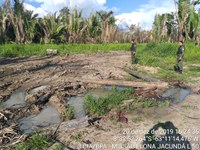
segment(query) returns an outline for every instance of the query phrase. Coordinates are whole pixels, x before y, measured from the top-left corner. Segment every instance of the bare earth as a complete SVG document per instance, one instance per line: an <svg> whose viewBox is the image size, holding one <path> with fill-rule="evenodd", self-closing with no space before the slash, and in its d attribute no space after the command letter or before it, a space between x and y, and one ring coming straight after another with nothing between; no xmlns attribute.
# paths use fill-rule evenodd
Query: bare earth
<svg viewBox="0 0 200 150"><path fill-rule="evenodd" d="M56 105L56 99L60 102L62 98L75 93L71 93L60 90L67 85L81 84L81 88L74 92L76 93L84 93L85 89L95 86L88 84L83 84L81 81L85 79L89 80L92 79L121 79L126 80L130 75L121 69L126 66L130 67L130 52L111 52L106 54L102 53L87 55L83 54L77 55L69 55L49 57L37 57L18 59L0 60L0 102L5 100L8 95L16 89L23 87L28 90L39 85L48 85L56 91L51 100L61 114L62 105ZM179 129L180 133L183 137L188 137L193 150L200 150L200 97L199 93L200 87L200 78L196 78L196 83L189 83L189 85L192 89L192 93L186 98L184 102L178 104L174 104L169 107L157 108L141 109L124 115L128 118L128 124L116 123L110 120L108 116L116 116L115 112L111 112L100 120L99 123L92 126L88 126L83 128L65 130L59 129L57 138L65 145L65 149L108 149L139 149L137 150L143 149L141 146L144 139L144 135L156 124L159 122L164 122L168 121L172 122L175 127ZM146 66L136 66L141 69L150 73L155 73L160 69ZM139 116L143 119L139 121L133 121L134 116ZM71 137L79 137L80 139L76 140ZM56 127L51 127L55 130ZM197 139L193 139L195 136Z"/></svg>

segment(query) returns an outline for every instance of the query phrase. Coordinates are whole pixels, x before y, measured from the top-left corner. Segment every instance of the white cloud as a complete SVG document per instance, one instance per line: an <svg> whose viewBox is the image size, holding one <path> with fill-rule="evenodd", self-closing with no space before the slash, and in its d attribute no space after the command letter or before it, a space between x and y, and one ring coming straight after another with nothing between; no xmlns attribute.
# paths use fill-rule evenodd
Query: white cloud
<svg viewBox="0 0 200 150"><path fill-rule="evenodd" d="M146 29L151 29L155 14L160 14L169 12L173 12L175 8L174 5L174 1L172 0L148 0L147 4L139 6L140 7L136 10L132 12L128 13L123 13L119 15L116 16L117 22L120 26L135 24L140 24L140 26ZM98 10L112 10L116 13L119 9L113 6L113 8L108 8L105 6L106 2L106 0L28 0L30 3L30 1L34 1L40 4L39 8L38 6L37 8L31 5L26 3L24 4L25 8L29 10L33 10L34 12L39 14L39 16L43 16L50 12L53 13L57 11L58 11L64 7L68 7L71 11L76 5L78 9L79 10L83 9L83 16L87 16L92 12L94 12Z"/></svg>
<svg viewBox="0 0 200 150"><path fill-rule="evenodd" d="M28 10L35 11L36 8L33 6L27 3L23 3L24 8Z"/></svg>
<svg viewBox="0 0 200 150"><path fill-rule="evenodd" d="M26 6L25 8L29 10L34 10L34 13L39 13L40 16L42 16L50 12L53 13L57 11L58 11L64 7L68 7L71 10L73 10L75 6L79 9L77 10L83 10L83 16L87 16L92 12L96 12L94 11L105 9L104 4L105 6L106 0L28 0L30 1L34 1L38 3L41 3L40 7L34 9L28 4L24 5Z"/></svg>
<svg viewBox="0 0 200 150"><path fill-rule="evenodd" d="M173 0L153 0L149 0L148 4L142 5L137 10L130 13L124 13L116 16L117 20L118 20L117 22L120 26L124 26L126 23L129 27L132 24L140 24L140 26L146 29L150 29L152 26L154 20L154 16L157 14L160 14L174 12L175 10L174 4Z"/></svg>
<svg viewBox="0 0 200 150"><path fill-rule="evenodd" d="M40 7L37 8L27 3L23 3L25 9L30 10L34 12L34 14L39 14L40 18L41 17L47 14L47 12L43 11L45 10Z"/></svg>

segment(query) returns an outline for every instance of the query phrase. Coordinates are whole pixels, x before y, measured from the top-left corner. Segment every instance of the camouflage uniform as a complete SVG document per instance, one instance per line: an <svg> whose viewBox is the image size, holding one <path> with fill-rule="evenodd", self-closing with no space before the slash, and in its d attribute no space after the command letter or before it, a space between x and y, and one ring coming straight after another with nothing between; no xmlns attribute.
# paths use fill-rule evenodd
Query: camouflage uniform
<svg viewBox="0 0 200 150"><path fill-rule="evenodd" d="M133 42L131 48L131 56L132 64L135 64L136 62L136 55L135 57L136 53L136 46L137 48L136 42Z"/></svg>
<svg viewBox="0 0 200 150"><path fill-rule="evenodd" d="M183 63L184 49L185 51L184 45L183 45L179 47L177 53L177 63L175 67L174 66L175 70L176 71L180 73L182 73L183 67Z"/></svg>

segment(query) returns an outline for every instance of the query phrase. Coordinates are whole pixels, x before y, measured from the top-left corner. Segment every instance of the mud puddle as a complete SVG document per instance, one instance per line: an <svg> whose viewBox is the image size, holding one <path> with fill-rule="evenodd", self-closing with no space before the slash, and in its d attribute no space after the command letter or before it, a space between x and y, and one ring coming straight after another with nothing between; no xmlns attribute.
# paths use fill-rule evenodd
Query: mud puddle
<svg viewBox="0 0 200 150"><path fill-rule="evenodd" d="M41 127L43 127L58 123L60 122L60 118L59 114L55 108L56 107L50 106L52 105L47 105L40 113L36 115L32 115L28 117L23 118L19 120L20 128L25 134L31 133L32 132Z"/></svg>
<svg viewBox="0 0 200 150"><path fill-rule="evenodd" d="M75 111L74 118L76 118L76 119L84 117L86 114L85 110L84 109L84 96L74 96L76 97L72 97L68 98L68 104L71 106L73 106Z"/></svg>
<svg viewBox="0 0 200 150"><path fill-rule="evenodd" d="M47 103L39 114L35 115L31 115L27 117L25 117L17 121L19 124L21 131L25 133L30 133L39 128L40 127L48 126L54 124L59 123L60 121L60 116L58 112L55 107ZM22 107L26 107L28 104L25 100L26 95L26 91L24 88L20 88L12 93L8 100L0 104L0 109L5 109L9 108L10 109L14 109ZM34 94L36 94L47 87L47 85L41 85L43 86L39 86L30 90L29 93Z"/></svg>
<svg viewBox="0 0 200 150"><path fill-rule="evenodd" d="M8 99L8 100L0 104L0 109L13 108L18 108L22 107L26 105L25 98L25 93L26 93L25 89L21 88L13 92L9 98Z"/></svg>
<svg viewBox="0 0 200 150"><path fill-rule="evenodd" d="M170 88L162 94L162 98L171 100L173 103L179 103L184 101L187 96L191 93L191 89L189 88L188 88L172 87Z"/></svg>

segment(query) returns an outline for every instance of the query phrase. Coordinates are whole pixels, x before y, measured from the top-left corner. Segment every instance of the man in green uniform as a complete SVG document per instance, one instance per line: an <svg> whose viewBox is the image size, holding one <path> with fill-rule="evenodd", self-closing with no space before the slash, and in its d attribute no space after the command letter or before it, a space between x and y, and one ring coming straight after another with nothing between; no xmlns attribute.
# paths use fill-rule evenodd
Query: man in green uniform
<svg viewBox="0 0 200 150"><path fill-rule="evenodd" d="M136 49L137 45L136 44L135 39L132 39L131 44L132 42L131 49L131 54L132 64L135 64L136 62L136 55L135 57L136 53Z"/></svg>
<svg viewBox="0 0 200 150"><path fill-rule="evenodd" d="M179 41L179 47L177 53L177 63L175 67L174 66L175 71L179 72L177 73L182 73L183 69L183 59L184 53L185 47L184 49L183 41Z"/></svg>

